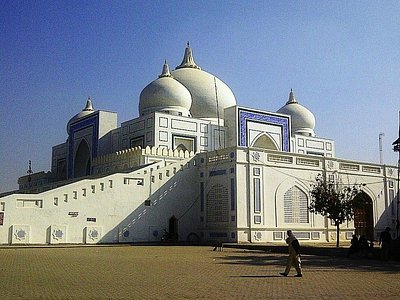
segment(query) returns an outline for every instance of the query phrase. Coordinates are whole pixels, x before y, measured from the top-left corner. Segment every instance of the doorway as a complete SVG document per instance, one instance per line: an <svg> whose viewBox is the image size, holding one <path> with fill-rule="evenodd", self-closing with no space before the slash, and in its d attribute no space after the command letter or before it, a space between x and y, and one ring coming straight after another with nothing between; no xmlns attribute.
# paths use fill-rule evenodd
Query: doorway
<svg viewBox="0 0 400 300"><path fill-rule="evenodd" d="M91 161L90 152L88 144L85 139L82 139L76 152L75 158L74 161L74 178L90 175L91 173Z"/></svg>
<svg viewBox="0 0 400 300"><path fill-rule="evenodd" d="M173 215L169 220L169 236L171 240L176 241L178 240L178 229L177 220Z"/></svg>
<svg viewBox="0 0 400 300"><path fill-rule="evenodd" d="M359 236L364 235L367 239L372 240L374 239L374 235L373 212L373 205L372 200L366 193L362 192L353 199L358 203L361 203L362 205L354 210L354 218L355 234Z"/></svg>

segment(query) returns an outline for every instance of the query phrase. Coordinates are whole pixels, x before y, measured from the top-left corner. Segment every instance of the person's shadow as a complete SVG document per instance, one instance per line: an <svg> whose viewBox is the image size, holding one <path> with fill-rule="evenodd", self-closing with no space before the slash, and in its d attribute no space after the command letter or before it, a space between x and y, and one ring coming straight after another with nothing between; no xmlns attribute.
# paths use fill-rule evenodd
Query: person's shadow
<svg viewBox="0 0 400 300"><path fill-rule="evenodd" d="M281 277L283 276L275 275L243 275L241 276L230 276L233 277L250 278L268 278Z"/></svg>

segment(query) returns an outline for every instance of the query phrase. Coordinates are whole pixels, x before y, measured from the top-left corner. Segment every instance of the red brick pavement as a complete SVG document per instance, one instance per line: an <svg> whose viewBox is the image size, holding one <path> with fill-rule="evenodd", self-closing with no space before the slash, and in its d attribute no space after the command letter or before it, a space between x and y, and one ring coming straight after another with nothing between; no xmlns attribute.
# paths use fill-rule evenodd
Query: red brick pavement
<svg viewBox="0 0 400 300"><path fill-rule="evenodd" d="M0 299L330 299L400 299L400 262L383 263L376 260L355 260L340 258L304 255L303 260L304 278L294 278L295 270L291 271L290 277L280 277L279 272L283 271L286 260L286 254L272 253L261 251L241 249L226 249L222 252L212 251L212 247L170 246L100 246L102 247L20 248L0 248L1 279L0 284Z"/></svg>

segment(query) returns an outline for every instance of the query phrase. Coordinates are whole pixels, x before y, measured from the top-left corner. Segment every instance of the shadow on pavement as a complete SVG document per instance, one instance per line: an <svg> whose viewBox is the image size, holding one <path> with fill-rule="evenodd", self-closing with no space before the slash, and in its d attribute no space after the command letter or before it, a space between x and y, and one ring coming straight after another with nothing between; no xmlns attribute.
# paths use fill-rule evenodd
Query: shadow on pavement
<svg viewBox="0 0 400 300"><path fill-rule="evenodd" d="M232 278L238 277L243 278L280 278L283 276L275 275L243 275L239 276L229 276Z"/></svg>
<svg viewBox="0 0 400 300"><path fill-rule="evenodd" d="M341 270L345 271L352 270L371 272L377 271L397 274L400 272L400 262L396 261L383 261L376 259L351 259L343 257L331 257L311 255L302 255L302 264L303 268L312 269L316 271L320 270L325 272L330 269ZM230 255L222 256L218 259L223 260L220 264L253 265L259 265L257 266L269 265L286 266L287 254L267 253L260 251L247 251L244 251L245 255ZM265 276L268 277L280 277L278 276Z"/></svg>

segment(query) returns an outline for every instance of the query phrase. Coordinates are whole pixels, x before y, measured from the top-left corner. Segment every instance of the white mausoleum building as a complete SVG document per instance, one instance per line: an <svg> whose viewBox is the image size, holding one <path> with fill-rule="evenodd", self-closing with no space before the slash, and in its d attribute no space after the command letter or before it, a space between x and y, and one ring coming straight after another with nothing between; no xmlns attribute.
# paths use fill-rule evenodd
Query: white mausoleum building
<svg viewBox="0 0 400 300"><path fill-rule="evenodd" d="M276 113L239 106L233 92L222 80L203 70L195 63L191 48L187 45L182 63L172 71L165 62L160 76L145 87L140 94L139 117L124 122L118 127L116 113L94 108L92 100L88 99L84 109L69 120L67 127L68 141L53 147L51 171L37 173L19 178L20 190L0 195L0 244L112 243L160 241L164 231L181 241L222 241L243 243L283 242L286 229L292 229L300 240L316 242L333 241L337 239L335 228L329 219L309 212L310 188L319 173L338 185L364 184L361 196L368 204L362 209L357 210L354 222L342 224L339 239L350 239L353 232L373 239L387 226L394 228L396 219L396 167L364 162L345 160L335 157L335 143L331 139L319 137L314 131L316 123L313 113L297 101L292 90L287 101Z"/></svg>

